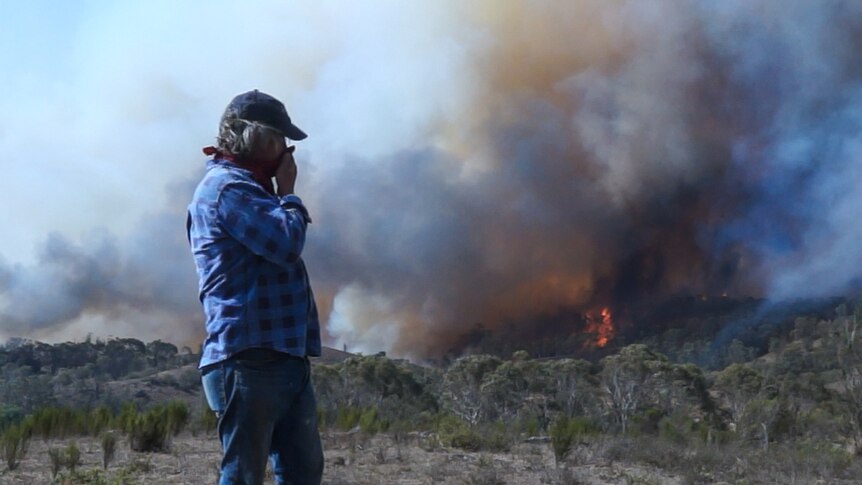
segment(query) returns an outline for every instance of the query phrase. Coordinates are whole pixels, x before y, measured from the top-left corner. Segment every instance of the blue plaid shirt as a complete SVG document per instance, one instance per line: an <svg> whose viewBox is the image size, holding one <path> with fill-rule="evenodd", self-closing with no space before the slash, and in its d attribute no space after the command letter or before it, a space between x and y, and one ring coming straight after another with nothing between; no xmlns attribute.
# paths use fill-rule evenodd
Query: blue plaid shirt
<svg viewBox="0 0 862 485"><path fill-rule="evenodd" d="M225 160L210 160L207 165L207 172L197 188L188 209L188 235L199 278L199 293L205 315L206 336L203 345L200 367L219 362L242 350L249 348L268 348L298 356L319 356L321 351L319 320L305 265L300 257L304 245L306 228L310 220L301 200L295 195L277 197L269 193L253 179L251 172Z"/></svg>

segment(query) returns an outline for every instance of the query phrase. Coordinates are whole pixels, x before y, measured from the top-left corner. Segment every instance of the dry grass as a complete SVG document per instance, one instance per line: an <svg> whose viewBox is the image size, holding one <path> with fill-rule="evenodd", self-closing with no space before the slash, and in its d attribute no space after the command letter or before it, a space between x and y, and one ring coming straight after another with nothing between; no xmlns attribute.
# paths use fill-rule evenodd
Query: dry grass
<svg viewBox="0 0 862 485"><path fill-rule="evenodd" d="M548 443L519 444L506 453L469 452L441 447L433 435L415 433L396 441L387 435L364 436L360 433L325 433L326 465L324 483L335 485L360 484L436 484L443 483L481 485L512 484L619 484L651 482L632 482L631 477L653 475L660 472L644 472L635 468L616 465L572 465L565 471L555 468L553 453ZM72 480L64 483L205 484L216 483L220 452L216 437L183 434L174 440L169 453L139 453L131 451L125 438L118 441L115 457L106 471L102 471L102 450L98 438L80 438L76 440L81 452L80 474L89 478ZM72 440L56 440L45 442L34 438L27 455L16 470L0 472L0 484L52 484L49 449L66 446ZM663 479L662 483L678 483L673 477L659 474ZM64 468L59 477L70 477L69 471ZM107 481L96 481L94 477L103 478Z"/></svg>
<svg viewBox="0 0 862 485"><path fill-rule="evenodd" d="M774 483L782 465L788 473L779 483L816 483L810 475L786 468L790 457L779 454L771 458L736 456L726 450L659 450L664 445L654 442L601 436L588 444L579 444L558 467L549 442L522 443L512 447L508 452L469 452L443 447L432 433L411 433L396 440L390 435L367 436L357 432L328 432L323 436L326 455L324 483L333 485L372 484L466 484L470 485L533 484L589 485L610 484L684 485L694 483ZM169 453L139 453L131 451L125 438L118 441L115 457L106 471L102 471L102 449L98 438L80 438L75 440L81 452L80 477L71 481L69 469L62 470L57 483L78 484L216 484L220 451L215 436L193 436L186 433L175 439ZM0 484L52 484L49 449L67 446L72 440L43 441L34 438L27 455L16 470L0 472ZM822 483L854 483L830 478ZM703 454L715 453L708 460ZM729 481L727 473L736 473Z"/></svg>

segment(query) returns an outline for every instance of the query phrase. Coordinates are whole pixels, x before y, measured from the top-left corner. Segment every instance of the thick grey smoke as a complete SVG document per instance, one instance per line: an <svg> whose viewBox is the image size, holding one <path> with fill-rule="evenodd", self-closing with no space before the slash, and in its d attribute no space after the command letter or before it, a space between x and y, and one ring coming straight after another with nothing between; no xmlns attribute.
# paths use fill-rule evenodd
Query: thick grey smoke
<svg viewBox="0 0 862 485"><path fill-rule="evenodd" d="M764 296L778 299L841 294L858 289L862 256L857 216L862 208L862 66L855 48L862 42L862 4L848 0L649 1L587 0L557 2L528 1L357 5L330 1L283 11L278 2L260 2L252 9L206 8L205 20L195 24L196 9L175 7L167 33L174 43L207 53L199 60L173 48L138 52L132 63L115 47L99 73L128 84L113 111L136 115L118 133L145 127L143 135L160 141L131 156L146 193L154 190L151 172L139 167L154 158L155 167L181 180L201 169L192 147L209 143L220 108L235 93L255 86L283 97L297 123L312 135L298 150L300 192L314 216L306 256L331 344L369 351L387 349L403 355L428 356L461 346L467 332L478 322L488 328L568 312L586 312L682 293ZM183 212L192 184L182 184L130 229L87 240L51 235L34 264L0 264L0 321L6 334L36 328L49 335L76 321L105 326L115 320L143 335L182 338L198 335L200 324L193 271L182 231ZM229 24L229 17L245 18L232 40L210 48L203 25ZM156 14L119 9L98 25L134 26ZM111 150L98 138L88 141L89 151ZM297 29L279 30L273 19L284 17ZM183 73L190 71L213 73L206 80ZM100 79L91 92L110 85Z"/></svg>
<svg viewBox="0 0 862 485"><path fill-rule="evenodd" d="M391 337L398 352L417 354L439 352L460 341L477 321L489 326L568 311L590 311L683 293L791 298L842 294L853 290L860 276L862 227L852 222L862 208L860 136L862 73L855 48L862 33L862 7L850 2L584 2L564 7L524 3L479 17L490 22L493 42L477 59L481 86L459 130L469 134L452 149L430 144L374 161L379 170L364 172L361 160L321 185L323 194L338 191L348 204L323 206L331 221L320 229L322 244L311 248L324 281L353 282L336 293L331 331L346 341L372 344Z"/></svg>
<svg viewBox="0 0 862 485"><path fill-rule="evenodd" d="M53 339L62 338L82 338L82 332L91 332L98 335L131 336L148 339L161 338L188 345L199 339L201 316L197 302L194 298L195 276L176 213L163 213L143 218L128 240L120 241L105 232L92 234L81 243L75 243L57 233L50 234L39 250L36 262L30 266L0 264L0 321L5 334Z"/></svg>

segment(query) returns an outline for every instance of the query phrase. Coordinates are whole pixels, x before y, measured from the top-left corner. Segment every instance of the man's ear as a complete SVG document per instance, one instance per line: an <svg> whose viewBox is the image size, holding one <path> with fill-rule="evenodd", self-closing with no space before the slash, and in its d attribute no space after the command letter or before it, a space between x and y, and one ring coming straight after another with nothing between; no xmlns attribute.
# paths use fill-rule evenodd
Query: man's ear
<svg viewBox="0 0 862 485"><path fill-rule="evenodd" d="M247 128L248 132L248 146L251 147L251 153L249 155L254 159L266 158L271 151L273 150L271 138L266 130L257 125L252 125Z"/></svg>

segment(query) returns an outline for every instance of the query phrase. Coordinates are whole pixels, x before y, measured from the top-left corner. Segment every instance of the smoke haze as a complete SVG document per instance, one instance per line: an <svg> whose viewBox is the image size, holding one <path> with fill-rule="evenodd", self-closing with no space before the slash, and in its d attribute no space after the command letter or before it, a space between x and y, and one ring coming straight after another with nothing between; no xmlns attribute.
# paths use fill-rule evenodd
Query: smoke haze
<svg viewBox="0 0 862 485"><path fill-rule="evenodd" d="M785 299L843 294L857 290L862 262L858 216L862 207L862 67L856 49L862 39L862 5L851 1L760 0L713 2L689 0L536 2L312 3L251 2L241 8L218 2L95 7L73 17L66 61L54 65L61 76L43 84L25 82L52 74L30 58L3 90L38 94L35 108L8 97L0 105L20 120L0 122L0 138L12 177L0 223L21 229L0 250L0 330L9 335L67 336L85 331L190 340L200 338L201 318L193 268L183 234L184 209L204 164L198 148L211 142L220 111L234 94L256 87L282 98L296 123L311 134L296 153L300 172L297 190L314 215L305 254L331 345L421 357L460 348L476 323L489 327L688 293ZM35 153L29 147L48 130L54 140ZM41 248L30 257L20 247ZM46 205L43 193L58 194Z"/></svg>

